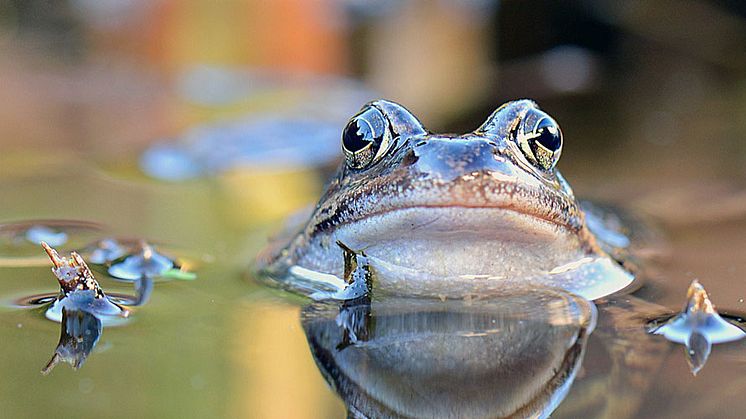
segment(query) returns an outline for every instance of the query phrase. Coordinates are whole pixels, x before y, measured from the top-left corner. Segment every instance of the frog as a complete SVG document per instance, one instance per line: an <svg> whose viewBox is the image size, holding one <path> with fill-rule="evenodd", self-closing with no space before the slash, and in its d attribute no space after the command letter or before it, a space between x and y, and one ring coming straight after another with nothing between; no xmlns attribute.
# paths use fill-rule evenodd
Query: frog
<svg viewBox="0 0 746 419"><path fill-rule="evenodd" d="M564 289L593 300L633 286L636 265L621 227L607 221L619 219L605 207L578 200L557 167L565 142L558 122L530 99L515 100L498 107L477 130L462 135L431 133L406 107L382 98L364 105L343 129L341 147L344 160L305 222L274 241L258 258L259 276L292 289L314 289L328 285L332 292L313 294L321 298L330 296L345 299L362 294L352 277L366 277L358 272L364 268L376 292L398 295L436 296L455 298L529 284ZM357 263L357 258L364 258L364 264Z"/></svg>
<svg viewBox="0 0 746 419"><path fill-rule="evenodd" d="M353 116L342 131L341 148L344 158L316 205L290 223L257 258L257 273L267 283L317 299L300 314L313 357L325 378L345 401L350 417L420 415L424 411L410 406L452 395L458 400L461 386L433 392L426 386L443 384L428 377L435 370L446 383L451 375L468 384L472 378L457 366L442 363L444 359L494 359L496 347L516 348L526 339L526 349L544 345L566 363L550 365L547 382L531 381L535 374L507 366L514 374L499 385L517 389L527 385L544 388L538 393L513 393L498 404L445 403L455 416L468 416L483 407L479 415L547 417L561 404L567 416L627 417L637 412L672 345L652 334L674 334L687 345L685 354L695 375L709 354L709 338L688 326L718 323L704 290L693 284L681 314L655 303L655 289L647 282L643 248L661 244L650 227L628 211L578 198L557 167L565 141L558 123L532 100L520 99L499 106L477 130L464 134L434 134L403 106L388 100L371 101ZM572 315L548 316L540 328L550 335L568 325L574 326L561 341L527 338L526 323L570 302ZM594 339L610 361L579 383L573 383L587 345ZM424 372L421 390L398 397L398 382L390 378L392 371ZM504 365L531 365L549 360L530 351L500 352ZM572 386L579 395L563 402ZM524 382L517 378L523 371L530 378ZM491 343L474 343L483 336ZM387 380L378 380L378 367ZM500 320L501 328L488 323Z"/></svg>

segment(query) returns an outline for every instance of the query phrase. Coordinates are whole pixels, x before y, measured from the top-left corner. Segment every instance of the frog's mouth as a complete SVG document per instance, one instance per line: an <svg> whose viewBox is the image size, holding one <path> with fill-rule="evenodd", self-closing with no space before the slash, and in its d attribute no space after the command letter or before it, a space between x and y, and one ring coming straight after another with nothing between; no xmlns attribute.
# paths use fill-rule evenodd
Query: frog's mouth
<svg viewBox="0 0 746 419"><path fill-rule="evenodd" d="M356 250L360 250L373 257L395 265L446 276L466 274L485 275L508 275L512 273L548 272L555 268L587 256L589 252L587 243L583 235L558 223L506 208L495 207L417 206L398 209L376 214L338 226L332 234L333 238Z"/></svg>
<svg viewBox="0 0 746 419"><path fill-rule="evenodd" d="M498 207L417 206L392 210L340 225L333 230L317 236L308 247L309 251L299 264L313 271L328 273L342 279L344 263L342 250L333 244L338 241L354 251L361 251L368 257L378 289L400 295L459 296L477 293L499 291L502 287L531 284L567 289L589 299L594 299L617 291L629 285L633 278L615 262L602 252L583 234L556 223L520 212Z"/></svg>
<svg viewBox="0 0 746 419"><path fill-rule="evenodd" d="M524 226L533 222L543 226L548 223L571 234L583 234L584 224L582 212L571 195L532 177L519 179L494 171L465 173L455 179L431 178L421 174L411 173L411 178L401 174L378 177L328 200L334 205L317 212L313 225L313 234L356 224L363 226L373 223L384 225L407 221L410 229L433 222L430 232L442 225L444 231L452 231L456 227L463 228L492 229L493 224L499 225L502 219L512 220L511 226ZM440 223L433 220L445 217Z"/></svg>
<svg viewBox="0 0 746 419"><path fill-rule="evenodd" d="M586 228L581 211L570 194L537 180L521 179L493 172L476 172L451 179L397 175L398 183L385 176L373 178L365 183L348 188L338 195L324 199L330 205L318 207L304 235L312 241L297 242L303 247L301 264L317 271L340 275L343 264L340 249L333 244L337 241L356 251L362 251L380 266L387 266L394 275L408 276L414 281L426 280L430 284L442 280L445 286L455 278L472 277L487 278L529 278L544 277L575 269L598 258L610 259L598 249L592 236Z"/></svg>
<svg viewBox="0 0 746 419"><path fill-rule="evenodd" d="M389 239L435 238L439 237L448 238L464 237L479 242L486 240L491 241L496 240L530 242L536 241L543 242L555 241L562 236L578 236L578 230L556 221L507 207L491 206L453 206L424 205L418 206L404 207L373 214L337 226L337 234L347 236L351 239L373 243Z"/></svg>

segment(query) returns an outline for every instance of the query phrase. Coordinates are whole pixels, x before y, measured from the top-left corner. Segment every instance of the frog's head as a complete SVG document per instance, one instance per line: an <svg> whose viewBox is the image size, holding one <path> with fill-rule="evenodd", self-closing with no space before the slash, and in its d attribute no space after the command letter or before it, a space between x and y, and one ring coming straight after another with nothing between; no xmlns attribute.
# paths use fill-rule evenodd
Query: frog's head
<svg viewBox="0 0 746 419"><path fill-rule="evenodd" d="M371 249L368 253L397 261L408 266L418 265L416 255L453 254L454 245L468 246L459 256L478 254L466 259L478 259L487 244L483 257L501 255L503 259L481 264L480 272L499 262L508 267L533 259L543 270L556 267L561 258L548 256L546 263L540 263L547 253L586 249L590 239L584 226L583 215L570 187L555 168L563 147L562 133L554 119L529 100L518 100L502 105L475 131L461 135L444 135L431 133L405 108L391 101L379 100L366 105L348 123L342 134L342 149L345 160L321 200L306 230L309 237L331 234L352 248ZM443 247L436 246L437 241L449 242Z"/></svg>
<svg viewBox="0 0 746 419"><path fill-rule="evenodd" d="M441 135L428 132L417 119L403 107L390 101L379 100L368 104L349 121L342 134L342 150L346 160L320 203L319 222L323 228L340 223L349 223L393 211L414 208L487 208L508 211L546 221L573 231L579 230L583 223L581 213L570 187L555 167L561 155L563 140L559 125L531 100L520 100L507 103L499 108L474 132L462 135Z"/></svg>

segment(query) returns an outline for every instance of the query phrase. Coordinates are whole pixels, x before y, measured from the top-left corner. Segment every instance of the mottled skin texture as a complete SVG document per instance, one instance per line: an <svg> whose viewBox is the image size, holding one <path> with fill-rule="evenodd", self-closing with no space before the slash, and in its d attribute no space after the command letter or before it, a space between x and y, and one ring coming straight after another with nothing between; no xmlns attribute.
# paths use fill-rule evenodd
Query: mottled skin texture
<svg viewBox="0 0 746 419"><path fill-rule="evenodd" d="M582 213L569 187L556 169L545 173L535 168L526 160L510 137L510 130L527 109L537 107L533 101L523 100L509 103L497 110L483 126L474 133L460 136L427 134L411 115L406 115L404 110L388 102L379 101L374 104L396 116L391 125L402 124L397 127L400 133L397 143L382 160L363 170L353 170L343 164L329 185L305 231L307 236L373 215L396 209L415 207L459 206L464 207L496 207L529 214L562 225L579 234L583 228Z"/></svg>
<svg viewBox="0 0 746 419"><path fill-rule="evenodd" d="M517 280L554 277L550 285L565 281L554 272L571 270L581 260L595 284L601 271L605 274L608 266L596 266L596 259L610 260L586 225L583 212L568 184L554 167L543 168L529 160L517 143L516 131L524 116L539 109L532 100L519 100L502 105L474 132L462 135L430 134L413 115L396 103L380 100L367 105L363 109L375 108L385 115L391 135L391 144L379 158L364 168L353 168L343 162L305 225L279 251L277 246L260 256L260 269L277 280L292 266L342 277L344 268L342 252L336 242L367 254L375 271L387 271L394 282L380 281L379 286L385 290L388 284L396 293L431 294L451 295L450 284L462 276L479 277L463 285L479 290L491 286L495 278Z"/></svg>

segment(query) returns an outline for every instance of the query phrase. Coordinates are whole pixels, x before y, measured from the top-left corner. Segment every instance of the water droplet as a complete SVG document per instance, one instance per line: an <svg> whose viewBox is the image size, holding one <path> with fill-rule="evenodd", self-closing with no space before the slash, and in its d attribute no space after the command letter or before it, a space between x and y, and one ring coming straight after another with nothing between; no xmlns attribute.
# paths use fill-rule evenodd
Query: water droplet
<svg viewBox="0 0 746 419"><path fill-rule="evenodd" d="M89 394L93 391L94 387L94 383L92 379L88 378L82 378L79 382L79 391L84 394Z"/></svg>

